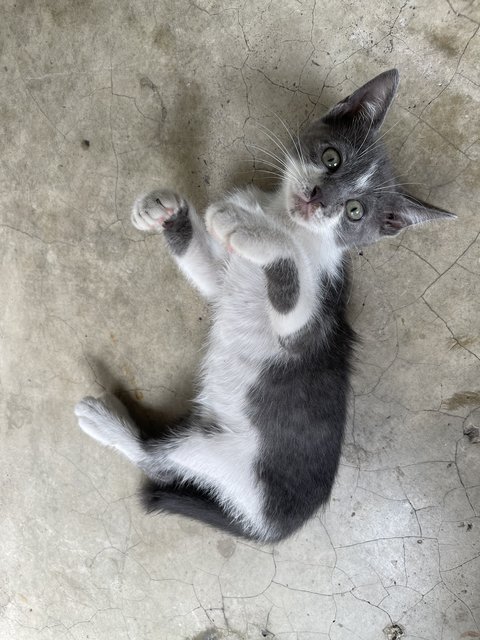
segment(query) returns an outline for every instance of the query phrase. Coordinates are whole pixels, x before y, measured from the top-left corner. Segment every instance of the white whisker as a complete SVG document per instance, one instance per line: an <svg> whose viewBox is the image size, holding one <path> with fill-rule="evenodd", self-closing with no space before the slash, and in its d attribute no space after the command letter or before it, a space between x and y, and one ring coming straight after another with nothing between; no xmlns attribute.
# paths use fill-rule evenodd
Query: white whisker
<svg viewBox="0 0 480 640"><path fill-rule="evenodd" d="M373 141L358 157L358 159L362 158L367 152L378 144L382 138L383 138L394 128L402 121L400 120L399 120L380 136Z"/></svg>
<svg viewBox="0 0 480 640"><path fill-rule="evenodd" d="M280 159L277 155L277 159L285 168L287 165L287 159L291 159L290 153L286 147L276 135L272 132L264 125L257 123L258 128L281 150L285 157L285 159ZM292 171L296 173L299 181L302 182L302 177L295 164L290 161L290 167ZM267 151L257 146L258 149L266 153ZM254 144L249 146L255 146Z"/></svg>

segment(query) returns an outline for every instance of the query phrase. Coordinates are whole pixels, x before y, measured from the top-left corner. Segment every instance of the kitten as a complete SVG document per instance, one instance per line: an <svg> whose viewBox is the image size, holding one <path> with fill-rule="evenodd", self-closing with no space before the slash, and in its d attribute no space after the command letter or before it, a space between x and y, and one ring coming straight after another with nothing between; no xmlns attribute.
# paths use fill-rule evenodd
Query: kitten
<svg viewBox="0 0 480 640"><path fill-rule="evenodd" d="M173 258L189 280L212 304L213 320L193 411L168 428L163 437L143 439L124 406L113 396L85 398L74 408L81 428L93 438L120 451L147 474L150 482L142 489L145 508L188 516L240 536L264 542L276 542L296 532L329 498L339 463L346 416L354 334L345 316L348 283L345 257L351 247L366 246L412 225L456 216L407 195L399 186L377 134L398 87L398 71L385 71L333 107L323 118L313 122L285 157L282 183L275 193L266 193L252 187L237 191L207 209L204 222L186 199L167 189L159 189L135 201L131 220L138 230L162 232Z"/></svg>

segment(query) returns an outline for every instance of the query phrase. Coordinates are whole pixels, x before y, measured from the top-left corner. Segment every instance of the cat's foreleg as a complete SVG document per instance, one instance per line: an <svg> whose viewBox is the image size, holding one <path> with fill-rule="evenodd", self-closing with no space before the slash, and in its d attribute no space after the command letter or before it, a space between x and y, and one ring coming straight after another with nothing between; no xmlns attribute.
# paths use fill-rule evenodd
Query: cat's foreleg
<svg viewBox="0 0 480 640"><path fill-rule="evenodd" d="M316 309L316 282L315 273L306 256L282 228L274 226L260 211L250 211L227 202L222 205L214 205L207 210L206 223L209 231L230 253L238 255L262 267L265 277L270 319L274 330L280 338L286 338L293 335L309 323Z"/></svg>
<svg viewBox="0 0 480 640"><path fill-rule="evenodd" d="M205 225L189 202L172 191L165 189L160 189L138 198L134 204L131 218L134 226L141 231L162 232L173 257L184 274L205 297L210 298L214 297L218 291L220 274L219 263L222 259L222 249L207 233Z"/></svg>

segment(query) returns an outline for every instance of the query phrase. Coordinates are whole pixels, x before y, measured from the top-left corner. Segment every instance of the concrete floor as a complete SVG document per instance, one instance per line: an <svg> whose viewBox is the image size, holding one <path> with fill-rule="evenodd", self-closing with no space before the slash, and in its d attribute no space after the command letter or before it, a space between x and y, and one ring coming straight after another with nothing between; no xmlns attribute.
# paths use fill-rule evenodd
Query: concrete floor
<svg viewBox="0 0 480 640"><path fill-rule="evenodd" d="M480 274L479 3L469 0L316 1L124 0L5 0L0 11L0 86L1 308L0 587L0 638L4 640L277 639L286 640L451 640L480 637L480 445L464 435L464 428L480 425ZM359 350L352 414L341 470L330 506L291 541L274 547L251 546L183 519L144 516L137 503L138 473L118 456L98 446L77 429L72 409L77 399L112 387L137 404L137 416L179 411L191 392L192 377L208 325L208 309L177 272L159 236L144 237L129 225L129 209L136 194L159 184L174 185L202 206L232 185L262 179L247 142L272 148L258 122L287 138L274 112L295 128L375 74L394 65L402 72L401 90L384 129L397 166L414 193L459 214L459 221L408 233L356 256L351 315L364 343Z"/></svg>

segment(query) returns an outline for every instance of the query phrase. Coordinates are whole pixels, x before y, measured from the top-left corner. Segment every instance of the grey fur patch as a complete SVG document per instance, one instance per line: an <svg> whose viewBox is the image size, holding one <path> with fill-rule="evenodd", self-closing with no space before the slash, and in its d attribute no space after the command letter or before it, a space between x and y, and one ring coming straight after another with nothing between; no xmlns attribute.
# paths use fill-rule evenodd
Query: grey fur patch
<svg viewBox="0 0 480 640"><path fill-rule="evenodd" d="M338 467L346 417L354 334L347 321L345 310L348 293L347 273L343 268L337 279L325 278L323 299L319 301L317 310L312 321L299 340L293 339L283 360L272 358L266 361L261 372L247 394L247 410L252 423L258 431L260 441L256 469L258 479L264 490L263 514L272 527L268 541L282 540L300 528L320 506L328 501Z"/></svg>
<svg viewBox="0 0 480 640"><path fill-rule="evenodd" d="M189 215L189 209L187 204L183 204L180 208L177 214L176 214L164 222L164 234L170 249L174 255L179 256L183 255L187 250L193 235L193 230Z"/></svg>
<svg viewBox="0 0 480 640"><path fill-rule="evenodd" d="M269 300L276 311L283 314L290 312L295 306L298 300L300 292L300 285L298 271L295 262L290 258L281 258L263 268L267 278L267 288Z"/></svg>

